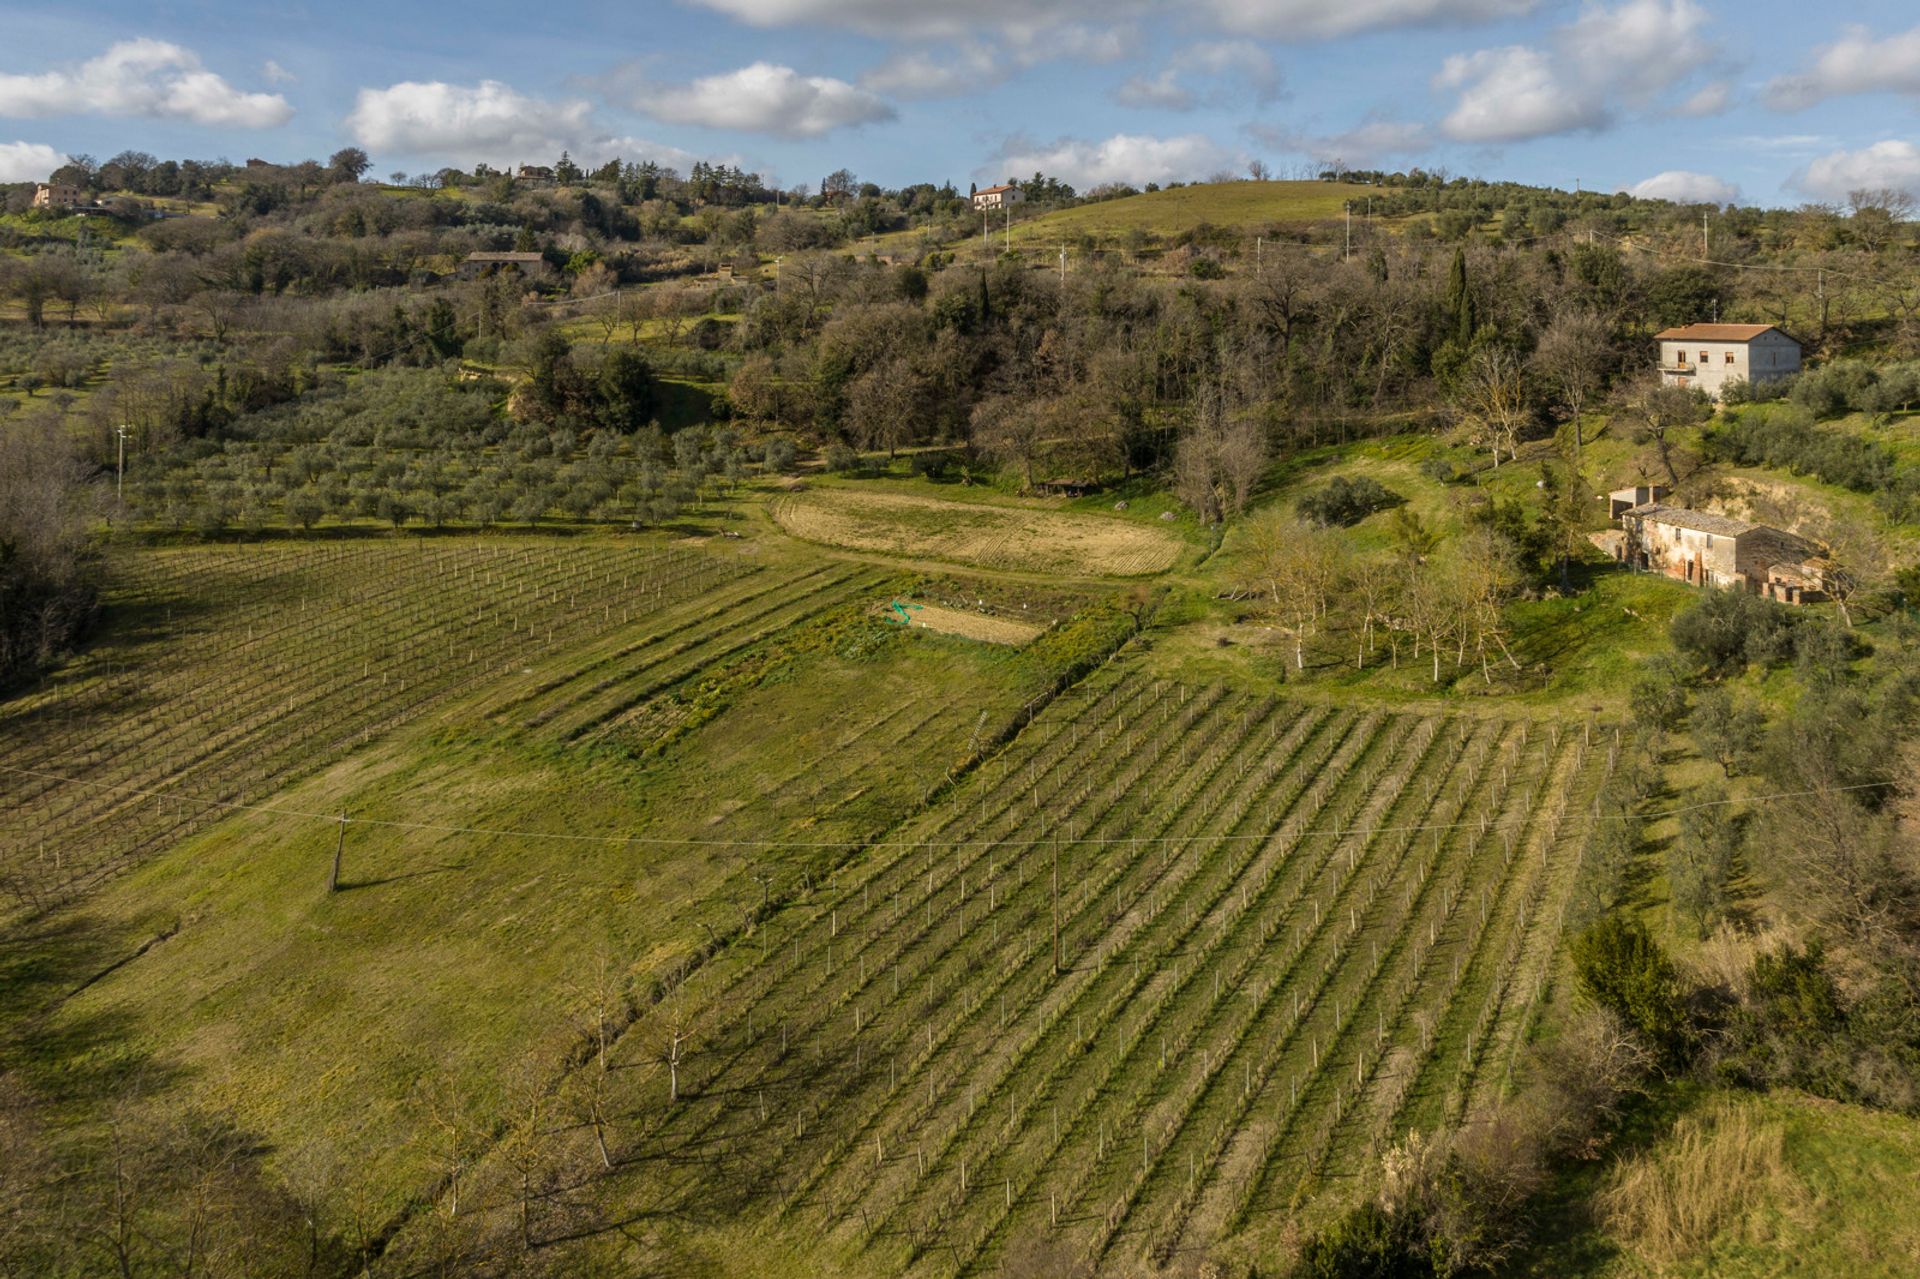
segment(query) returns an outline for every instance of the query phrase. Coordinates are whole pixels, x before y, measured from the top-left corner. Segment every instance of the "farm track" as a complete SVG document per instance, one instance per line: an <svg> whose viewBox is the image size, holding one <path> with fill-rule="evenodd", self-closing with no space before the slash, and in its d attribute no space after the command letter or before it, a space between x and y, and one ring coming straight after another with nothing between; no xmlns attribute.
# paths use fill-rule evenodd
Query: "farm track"
<svg viewBox="0 0 1920 1279"><path fill-rule="evenodd" d="M1584 737L1554 725L1340 710L1149 680L1121 664L1062 698L933 810L909 821L708 964L625 1037L607 1129L620 1210L688 1214L763 1211L918 1274L991 1274L1014 1240L1059 1231L1100 1268L1161 1264L1272 1222L1334 1178L1347 1178L1407 1123L1429 1125L1498 1094L1547 982L1587 823L1577 820L1601 782ZM665 1106L660 1044L681 1033L680 1103ZM1054 973L1049 938L1056 853L1063 966ZM911 718L886 716L856 731L911 734Z"/></svg>

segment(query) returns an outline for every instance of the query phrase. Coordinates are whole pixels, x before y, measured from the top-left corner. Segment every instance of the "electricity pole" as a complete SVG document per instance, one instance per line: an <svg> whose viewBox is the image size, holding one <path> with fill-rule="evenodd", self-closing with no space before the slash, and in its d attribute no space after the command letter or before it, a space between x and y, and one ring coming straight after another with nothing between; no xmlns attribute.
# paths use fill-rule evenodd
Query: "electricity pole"
<svg viewBox="0 0 1920 1279"><path fill-rule="evenodd" d="M1066 251L1063 246L1059 251L1059 262L1060 282L1063 288L1064 286L1066 271Z"/></svg>
<svg viewBox="0 0 1920 1279"><path fill-rule="evenodd" d="M1351 201L1346 201L1345 206L1345 248L1343 252L1343 262L1350 260L1351 244Z"/></svg>
<svg viewBox="0 0 1920 1279"><path fill-rule="evenodd" d="M1708 214L1703 211L1702 218L1702 262L1706 261L1708 257Z"/></svg>
<svg viewBox="0 0 1920 1279"><path fill-rule="evenodd" d="M124 457L127 427L124 423L115 427L118 438L118 454L116 480L116 501L123 504L124 492Z"/></svg>

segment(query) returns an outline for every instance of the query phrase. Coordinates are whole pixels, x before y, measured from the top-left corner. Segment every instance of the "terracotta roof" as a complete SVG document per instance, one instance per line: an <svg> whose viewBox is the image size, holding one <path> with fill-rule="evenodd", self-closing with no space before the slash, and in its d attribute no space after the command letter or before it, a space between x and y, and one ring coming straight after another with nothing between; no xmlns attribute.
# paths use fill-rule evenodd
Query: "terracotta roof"
<svg viewBox="0 0 1920 1279"><path fill-rule="evenodd" d="M1788 336L1774 325L1756 324L1724 324L1698 323L1664 330L1656 335L1656 340L1694 340L1728 342L1748 342L1767 332L1779 332L1783 336Z"/></svg>
<svg viewBox="0 0 1920 1279"><path fill-rule="evenodd" d="M1016 189L1011 185L1007 184L1003 184L977 190L974 195L982 195L1005 192Z"/></svg>
<svg viewBox="0 0 1920 1279"><path fill-rule="evenodd" d="M1753 531L1761 526L1722 515L1654 504L1648 504L1633 508L1625 514L1641 517L1644 521L1716 535L1735 537Z"/></svg>

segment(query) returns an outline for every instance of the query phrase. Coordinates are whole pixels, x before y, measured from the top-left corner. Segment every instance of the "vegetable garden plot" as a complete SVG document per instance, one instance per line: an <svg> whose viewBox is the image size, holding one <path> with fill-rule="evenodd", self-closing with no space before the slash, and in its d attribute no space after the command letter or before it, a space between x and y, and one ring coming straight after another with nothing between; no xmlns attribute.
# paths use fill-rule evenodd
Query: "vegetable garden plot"
<svg viewBox="0 0 1920 1279"><path fill-rule="evenodd" d="M1613 753L1582 730L1527 722L1344 710L1150 680L1121 666L1061 701L936 806L716 956L622 1039L614 1072L567 1085L596 1090L593 1131L558 1136L555 1159L602 1167L582 1180L607 1214L664 1213L717 1222L739 1213L827 1234L830 1247L871 1250L879 1269L994 1274L1010 1241L1055 1233L1104 1268L1156 1263L1272 1230L1408 1125L1431 1125L1494 1089L1542 992L1592 801Z"/></svg>

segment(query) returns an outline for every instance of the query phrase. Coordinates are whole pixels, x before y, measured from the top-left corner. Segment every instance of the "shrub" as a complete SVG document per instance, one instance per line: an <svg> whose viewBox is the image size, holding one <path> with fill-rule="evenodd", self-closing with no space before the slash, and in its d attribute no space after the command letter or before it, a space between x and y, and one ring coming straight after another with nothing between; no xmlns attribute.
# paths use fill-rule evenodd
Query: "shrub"
<svg viewBox="0 0 1920 1279"><path fill-rule="evenodd" d="M1295 1279L1425 1279L1436 1272L1408 1214L1390 1214L1370 1200L1363 1202L1308 1241L1294 1269Z"/></svg>
<svg viewBox="0 0 1920 1279"><path fill-rule="evenodd" d="M952 467L954 460L952 454L942 451L927 451L912 455L909 465L913 474L932 480L938 480L944 477Z"/></svg>
<svg viewBox="0 0 1920 1279"><path fill-rule="evenodd" d="M1641 921L1616 911L1600 919L1573 942L1572 955L1577 983L1588 998L1597 1006L1613 1012L1642 1039L1664 1064L1682 1064L1690 1051L1691 1032L1682 1003L1677 974L1670 958Z"/></svg>
<svg viewBox="0 0 1920 1279"><path fill-rule="evenodd" d="M1405 500L1369 476L1354 477L1338 476L1323 487L1301 497L1296 504L1300 514L1323 525L1345 527L1355 524L1378 511L1401 504Z"/></svg>
<svg viewBox="0 0 1920 1279"><path fill-rule="evenodd" d="M1697 1258L1724 1228L1738 1225L1756 1198L1804 1195L1784 1161L1784 1129L1777 1123L1761 1123L1747 1107L1725 1104L1704 1115L1683 1117L1675 1126L1674 1139L1652 1152L1623 1161L1598 1201L1610 1230L1661 1273Z"/></svg>
<svg viewBox="0 0 1920 1279"><path fill-rule="evenodd" d="M1713 675L1735 674L1747 664L1770 665L1784 658L1790 645L1793 617L1785 607L1741 591L1717 590L1704 593L1695 603L1674 616L1669 633L1677 650Z"/></svg>
<svg viewBox="0 0 1920 1279"><path fill-rule="evenodd" d="M835 441L827 446L825 453L825 465L830 472L846 473L858 470L862 466L859 452L843 442Z"/></svg>
<svg viewBox="0 0 1920 1279"><path fill-rule="evenodd" d="M796 455L796 448L792 441L781 437L767 439L762 450L762 462L765 469L773 473L785 473L792 470Z"/></svg>

